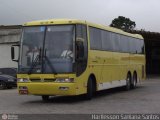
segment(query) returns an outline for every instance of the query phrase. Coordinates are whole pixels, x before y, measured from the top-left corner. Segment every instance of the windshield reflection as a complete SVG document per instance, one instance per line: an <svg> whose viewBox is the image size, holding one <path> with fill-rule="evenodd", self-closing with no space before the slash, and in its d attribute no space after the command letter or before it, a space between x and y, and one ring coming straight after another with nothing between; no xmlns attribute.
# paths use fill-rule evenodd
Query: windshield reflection
<svg viewBox="0 0 160 120"><path fill-rule="evenodd" d="M58 26L49 26L29 27L25 27L23 31L23 34L21 42L21 55L19 67L19 72L24 73L30 72L33 73L68 73L73 71L73 62L74 54L73 45L73 41L75 38L75 30L74 25L59 25L61 26L56 25Z"/></svg>

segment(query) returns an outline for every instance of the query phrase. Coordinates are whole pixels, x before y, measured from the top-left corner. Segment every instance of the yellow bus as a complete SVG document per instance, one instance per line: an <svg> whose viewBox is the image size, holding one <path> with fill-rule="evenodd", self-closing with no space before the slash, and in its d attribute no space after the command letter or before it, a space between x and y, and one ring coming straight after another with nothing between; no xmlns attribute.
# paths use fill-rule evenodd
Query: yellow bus
<svg viewBox="0 0 160 120"><path fill-rule="evenodd" d="M15 49L16 45L11 47L11 56L13 61L18 61L18 72L17 77L19 94L36 95L42 96L42 100L48 100L50 96L59 95L68 96L85 94L86 99L91 99L96 91L98 91L111 88L124 86L128 90L136 87L137 83L141 80L145 79L145 65L144 42L142 35L127 33L121 30L97 24L91 23L86 21L70 19L50 19L52 20L35 21L26 23L23 25L22 36L19 45L18 44L20 50L18 58L15 58Z"/></svg>

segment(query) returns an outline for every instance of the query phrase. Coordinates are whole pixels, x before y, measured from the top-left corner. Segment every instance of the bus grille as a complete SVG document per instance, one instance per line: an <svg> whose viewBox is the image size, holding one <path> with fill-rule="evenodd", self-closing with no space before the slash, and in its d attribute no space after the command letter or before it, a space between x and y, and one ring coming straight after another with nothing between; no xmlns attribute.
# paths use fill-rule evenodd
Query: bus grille
<svg viewBox="0 0 160 120"><path fill-rule="evenodd" d="M35 82L53 82L57 79L30 79L30 81Z"/></svg>

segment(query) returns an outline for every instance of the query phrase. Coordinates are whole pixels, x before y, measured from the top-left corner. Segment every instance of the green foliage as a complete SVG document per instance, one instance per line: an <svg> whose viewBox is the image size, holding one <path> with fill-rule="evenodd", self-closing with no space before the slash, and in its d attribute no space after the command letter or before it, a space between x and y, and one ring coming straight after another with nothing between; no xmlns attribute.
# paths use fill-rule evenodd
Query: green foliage
<svg viewBox="0 0 160 120"><path fill-rule="evenodd" d="M112 24L111 22L110 26L113 27L124 30L125 31L133 30L136 26L136 24L133 20L132 22L129 18L122 17L124 16L119 16L119 17L114 19L113 21L112 19Z"/></svg>

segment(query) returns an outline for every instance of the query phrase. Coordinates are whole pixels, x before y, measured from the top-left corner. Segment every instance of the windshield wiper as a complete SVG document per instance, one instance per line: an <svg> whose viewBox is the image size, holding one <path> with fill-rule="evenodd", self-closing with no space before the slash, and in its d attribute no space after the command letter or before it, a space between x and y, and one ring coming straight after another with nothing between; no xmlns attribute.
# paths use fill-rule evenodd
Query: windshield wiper
<svg viewBox="0 0 160 120"><path fill-rule="evenodd" d="M46 60L50 68L54 74L58 74L55 72L55 70L52 64L48 58L49 57L45 56L45 60Z"/></svg>

